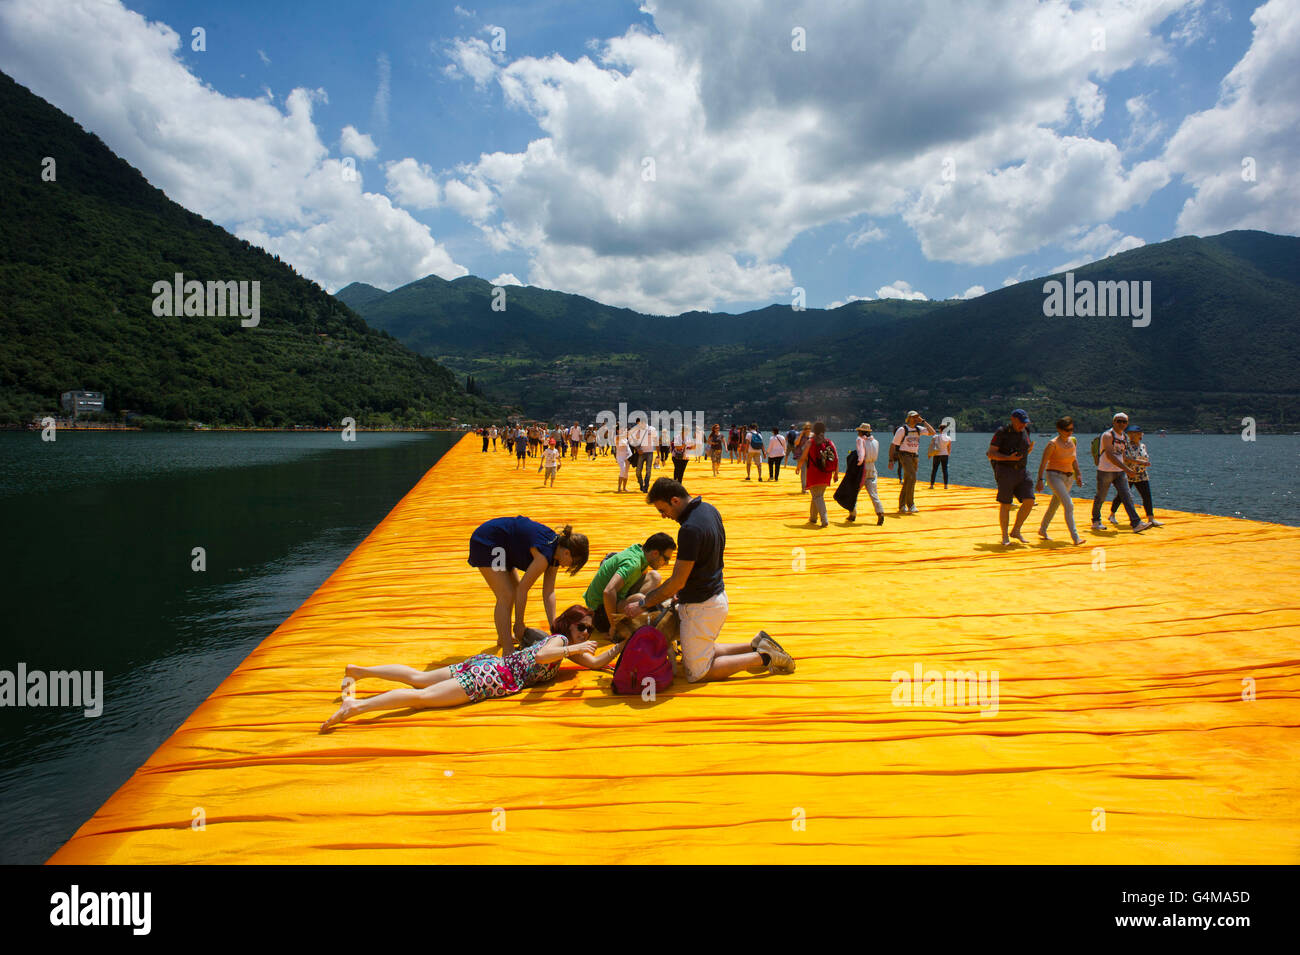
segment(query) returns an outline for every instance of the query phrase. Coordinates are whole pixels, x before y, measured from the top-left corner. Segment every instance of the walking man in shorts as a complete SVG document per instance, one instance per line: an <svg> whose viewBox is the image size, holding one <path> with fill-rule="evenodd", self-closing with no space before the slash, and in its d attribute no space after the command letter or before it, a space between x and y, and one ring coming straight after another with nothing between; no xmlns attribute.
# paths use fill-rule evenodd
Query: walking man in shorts
<svg viewBox="0 0 1300 955"><path fill-rule="evenodd" d="M627 599L624 614L634 617L645 609L652 610L675 596L680 620L680 640L687 680L692 683L722 679L741 670L787 674L795 671L795 662L785 650L762 630L747 644L721 644L716 642L729 610L723 582L725 532L719 511L699 496L690 496L682 484L664 476L656 480L645 498L664 517L680 523L676 558L670 578L646 595L633 594Z"/></svg>
<svg viewBox="0 0 1300 955"><path fill-rule="evenodd" d="M992 461L998 488L996 498L1000 506L999 517L1003 545L1009 545L1012 538L1024 543L1029 543L1023 536L1021 528L1035 504L1034 486L1027 473L1027 462L1034 446L1028 431L1030 420L1027 412L1021 408L1012 412L1010 423L1001 427L994 433L986 455ZM1013 528L1008 535L1008 522L1013 499L1021 501Z"/></svg>

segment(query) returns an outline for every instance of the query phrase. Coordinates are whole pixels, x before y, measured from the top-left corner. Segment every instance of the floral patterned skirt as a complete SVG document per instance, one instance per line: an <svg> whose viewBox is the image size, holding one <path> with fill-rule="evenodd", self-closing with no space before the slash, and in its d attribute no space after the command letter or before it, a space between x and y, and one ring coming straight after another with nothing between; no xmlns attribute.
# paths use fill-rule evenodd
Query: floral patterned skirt
<svg viewBox="0 0 1300 955"><path fill-rule="evenodd" d="M472 702L511 695L521 689L515 673L504 660L491 654L479 654L452 666L450 671Z"/></svg>

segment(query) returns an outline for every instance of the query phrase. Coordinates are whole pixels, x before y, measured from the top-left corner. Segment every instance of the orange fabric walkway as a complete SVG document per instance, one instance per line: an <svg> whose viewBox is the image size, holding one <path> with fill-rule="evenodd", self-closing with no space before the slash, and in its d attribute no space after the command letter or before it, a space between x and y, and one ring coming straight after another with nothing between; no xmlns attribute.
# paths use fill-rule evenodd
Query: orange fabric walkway
<svg viewBox="0 0 1300 955"><path fill-rule="evenodd" d="M679 683L653 703L610 695L608 677L566 664L556 682L516 697L452 709L371 713L322 736L316 728L336 707L344 663L445 664L494 647L490 591L466 559L469 534L485 518L523 513L557 528L568 521L591 538L593 560L576 578L560 574L559 608L579 598L601 556L662 530L676 533L637 493L616 494L613 459L565 464L553 490L503 452L484 454L468 435L435 466L303 606L262 643L52 859L56 863L822 862L1293 863L1300 861L1300 596L1300 528L1162 511L1166 526L1144 534L1086 532L1088 544L999 548L991 489L917 490L917 516L848 524L832 502L832 528L813 531L792 469L777 484L744 482L741 465L725 464L720 479L693 461L684 483L720 508L728 533L725 572L731 611L721 639L739 643L765 627L799 660L793 676L741 675L707 686ZM895 705L893 674L922 671L997 671L999 705ZM531 622L545 624L538 587L529 603ZM367 679L357 687L363 697L394 685ZM882 500L897 496L895 480L882 477Z"/></svg>

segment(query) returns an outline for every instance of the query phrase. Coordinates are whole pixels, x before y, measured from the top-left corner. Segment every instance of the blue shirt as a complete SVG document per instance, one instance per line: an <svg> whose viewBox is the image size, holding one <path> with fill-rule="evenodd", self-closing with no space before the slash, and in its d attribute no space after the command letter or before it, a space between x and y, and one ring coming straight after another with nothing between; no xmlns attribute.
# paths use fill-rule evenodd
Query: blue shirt
<svg viewBox="0 0 1300 955"><path fill-rule="evenodd" d="M692 569L678 596L680 602L687 603L703 602L723 592L723 555L725 547L725 533L720 514L715 507L696 495L686 506L679 520L680 527L676 559L695 561Z"/></svg>
<svg viewBox="0 0 1300 955"><path fill-rule="evenodd" d="M524 516L495 518L480 525L471 536L471 546L478 545L489 550L500 546L504 550L507 569L526 570L534 560L530 549L536 547L549 563L553 558L558 534L550 528Z"/></svg>

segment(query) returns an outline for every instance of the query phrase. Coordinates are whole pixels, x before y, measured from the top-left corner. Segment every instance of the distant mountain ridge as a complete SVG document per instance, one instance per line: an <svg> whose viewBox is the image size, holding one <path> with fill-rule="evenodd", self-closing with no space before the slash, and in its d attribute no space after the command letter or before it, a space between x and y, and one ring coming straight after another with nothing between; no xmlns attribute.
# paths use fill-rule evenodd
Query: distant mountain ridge
<svg viewBox="0 0 1300 955"><path fill-rule="evenodd" d="M562 292L508 285L505 312L491 311L492 285L471 275L448 282L432 275L387 293L354 283L337 294L377 327L468 375L490 394L517 400L531 415L589 418L623 400L642 407L702 409L721 420L782 420L820 416L843 427L872 416L894 421L913 406L933 417L950 414L966 428L993 427L1021 403L1044 425L1063 413L1075 414L1087 428L1107 420L1115 406L1153 416L1163 427L1232 430L1248 415L1266 429L1289 429L1300 420L1300 343L1295 332L1300 300L1300 237L1238 230L1211 237L1182 237L1133 249L1071 270L1078 282L1151 282L1151 325L1136 329L1127 317L1049 318L1044 314L1045 284L1065 274L1036 278L965 301L857 301L832 310L773 305L738 315L695 312L655 317Z"/></svg>

